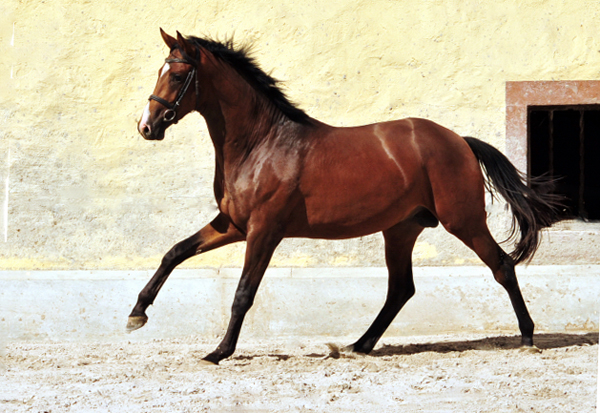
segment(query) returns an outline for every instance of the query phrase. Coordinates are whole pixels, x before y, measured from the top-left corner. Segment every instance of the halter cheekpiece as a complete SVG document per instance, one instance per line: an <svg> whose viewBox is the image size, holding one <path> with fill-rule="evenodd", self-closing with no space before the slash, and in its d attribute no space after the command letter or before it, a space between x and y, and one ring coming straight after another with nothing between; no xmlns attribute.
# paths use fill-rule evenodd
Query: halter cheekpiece
<svg viewBox="0 0 600 413"><path fill-rule="evenodd" d="M192 69L188 74L182 87L173 103L169 102L163 98L153 94L149 95L149 100L154 100L161 104L167 108L163 115L163 120L169 122L174 121L177 115L177 110L192 81L196 76L196 66L187 59L177 58L168 58L164 60L167 63L183 63L191 65ZM196 96L198 96L198 79L196 78L195 86L196 88ZM177 121L173 122L177 124Z"/></svg>

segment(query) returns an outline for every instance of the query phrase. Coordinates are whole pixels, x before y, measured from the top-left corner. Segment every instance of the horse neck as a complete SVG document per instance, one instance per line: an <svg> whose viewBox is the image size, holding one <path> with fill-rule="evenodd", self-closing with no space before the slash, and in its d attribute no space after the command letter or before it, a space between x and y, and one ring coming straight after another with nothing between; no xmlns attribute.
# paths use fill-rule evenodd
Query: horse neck
<svg viewBox="0 0 600 413"><path fill-rule="evenodd" d="M265 97L260 94L240 75L232 68L221 62L210 66L214 68L213 73L205 75L199 74L210 80L210 84L200 89L209 96L199 109L206 122L217 153L217 159L221 158L226 161L233 161L238 158L245 158L252 149L260 142L273 136L277 135L275 131L285 116L276 109Z"/></svg>

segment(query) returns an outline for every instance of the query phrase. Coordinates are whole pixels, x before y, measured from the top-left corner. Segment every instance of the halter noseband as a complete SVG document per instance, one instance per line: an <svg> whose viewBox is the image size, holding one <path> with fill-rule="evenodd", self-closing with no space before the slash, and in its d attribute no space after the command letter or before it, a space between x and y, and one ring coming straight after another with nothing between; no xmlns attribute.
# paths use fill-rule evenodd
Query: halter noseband
<svg viewBox="0 0 600 413"><path fill-rule="evenodd" d="M174 58L164 60L167 63L184 63L192 66L192 70L188 74L183 85L176 98L174 103L171 103L164 99L153 94L149 95L149 100L154 100L161 104L167 108L163 115L163 119L168 122L173 121L177 115L177 110L193 79L196 77L196 66L186 59ZM198 96L198 79L196 78L195 86L196 88L196 96Z"/></svg>

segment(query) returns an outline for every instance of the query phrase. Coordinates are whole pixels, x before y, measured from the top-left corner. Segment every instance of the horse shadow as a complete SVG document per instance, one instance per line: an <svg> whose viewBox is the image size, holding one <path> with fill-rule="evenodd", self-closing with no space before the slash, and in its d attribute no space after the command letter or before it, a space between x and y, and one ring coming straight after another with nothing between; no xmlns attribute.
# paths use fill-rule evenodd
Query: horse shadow
<svg viewBox="0 0 600 413"><path fill-rule="evenodd" d="M442 353L457 352L462 352L474 350L485 351L508 350L521 348L521 336L499 336L473 340L447 341L439 342L402 345L385 345L372 351L369 356L382 357L400 355L413 355L428 352ZM534 341L536 346L541 350L547 350L574 346L595 345L599 343L599 332L591 332L584 334L572 334L558 333L538 334L534 335Z"/></svg>
<svg viewBox="0 0 600 413"><path fill-rule="evenodd" d="M368 356L378 358L402 355L414 355L427 352L442 353L475 351L493 351L517 349L521 349L521 336L498 336L472 340L446 341L401 345L384 345L371 351ZM541 351L545 350L576 346L599 345L599 332L592 332L584 334L571 334L559 333L537 334L534 337L536 347ZM349 354L341 353L335 350L336 345L327 345L331 348L329 353L313 353L302 356L309 358L333 358L348 357ZM257 357L264 357L264 355L239 355L231 358L237 361L249 361ZM265 356L275 358L279 361L287 361L295 356L285 354L269 354Z"/></svg>

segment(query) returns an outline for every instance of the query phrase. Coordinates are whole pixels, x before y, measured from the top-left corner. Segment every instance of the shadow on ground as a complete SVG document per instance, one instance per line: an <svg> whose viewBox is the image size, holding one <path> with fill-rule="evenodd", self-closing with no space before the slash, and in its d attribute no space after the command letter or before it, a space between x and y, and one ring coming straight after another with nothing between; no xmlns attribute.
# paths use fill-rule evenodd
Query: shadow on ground
<svg viewBox="0 0 600 413"><path fill-rule="evenodd" d="M521 348L521 336L499 336L473 340L447 341L402 345L385 345L372 351L368 356L375 357L386 357L400 355L411 355L428 352L446 353L455 352L463 352L472 350L483 351L491 351L517 349ZM539 350L544 350L576 346L595 345L599 343L599 332L593 332L584 334L562 334L558 333L548 334L534 334L534 342ZM330 358L349 357L353 358L359 355L352 353L346 353L342 348L332 344L328 344L330 352L308 354L304 357L313 358ZM248 361L258 357L262 357L266 355L239 355L231 358L238 361ZM285 354L269 354L265 356L275 358L279 361L286 361L293 357Z"/></svg>
<svg viewBox="0 0 600 413"><path fill-rule="evenodd" d="M429 343L402 345L386 345L371 352L370 356L380 357L398 355L409 355L427 352L436 352L440 353L457 352L462 352L472 350L489 350L516 349L521 348L521 336L503 336L501 337L493 337L475 340L451 341L447 341L435 343ZM534 343L541 350L551 349L574 346L591 345L599 344L599 332L593 332L585 334L538 334L534 335Z"/></svg>

